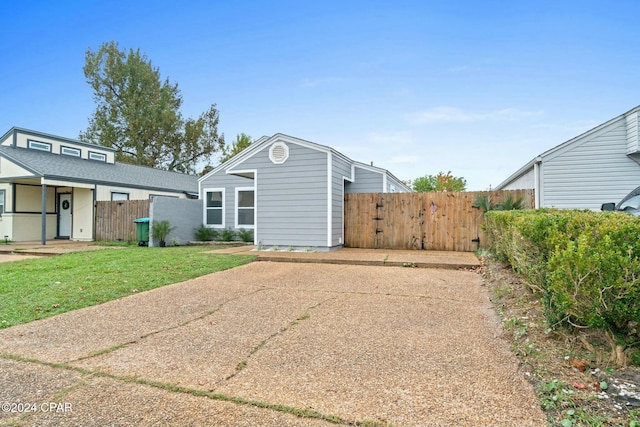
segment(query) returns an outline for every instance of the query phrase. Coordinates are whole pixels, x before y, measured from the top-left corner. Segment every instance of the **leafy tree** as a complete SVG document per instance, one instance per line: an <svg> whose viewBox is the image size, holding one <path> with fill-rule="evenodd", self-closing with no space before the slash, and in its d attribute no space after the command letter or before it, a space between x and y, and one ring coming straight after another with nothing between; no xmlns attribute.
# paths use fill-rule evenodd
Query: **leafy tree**
<svg viewBox="0 0 640 427"><path fill-rule="evenodd" d="M243 133L237 135L236 139L231 146L225 145L222 149L222 155L219 163L224 163L232 157L239 153L243 150L251 145L252 141L251 137Z"/></svg>
<svg viewBox="0 0 640 427"><path fill-rule="evenodd" d="M83 70L86 78L93 90L96 109L90 118L87 130L80 133L80 140L115 148L118 161L189 173L194 172L196 163L207 160L224 146L224 135L218 135L219 114L214 104L196 119L182 117L180 110L182 99L177 83L173 84L167 80L161 81L159 69L153 66L150 60L138 50L121 51L116 42L103 43L97 51L87 50Z"/></svg>
<svg viewBox="0 0 640 427"><path fill-rule="evenodd" d="M466 180L462 177L454 177L450 171L445 174L444 172L440 172L436 175L426 175L413 180L412 185L413 190L417 192L436 192L440 191L455 192L464 191L466 188Z"/></svg>

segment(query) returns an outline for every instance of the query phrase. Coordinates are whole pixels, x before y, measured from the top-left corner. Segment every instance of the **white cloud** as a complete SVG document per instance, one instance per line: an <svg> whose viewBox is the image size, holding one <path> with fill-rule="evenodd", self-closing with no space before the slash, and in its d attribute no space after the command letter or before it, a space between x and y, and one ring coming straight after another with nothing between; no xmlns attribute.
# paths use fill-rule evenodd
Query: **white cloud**
<svg viewBox="0 0 640 427"><path fill-rule="evenodd" d="M409 114L407 118L410 123L417 125L442 122L457 123L464 123L482 121L511 121L543 114L543 111L533 112L523 111L511 108L503 109L484 113L468 112L458 108L450 107L436 107L434 108L425 110Z"/></svg>

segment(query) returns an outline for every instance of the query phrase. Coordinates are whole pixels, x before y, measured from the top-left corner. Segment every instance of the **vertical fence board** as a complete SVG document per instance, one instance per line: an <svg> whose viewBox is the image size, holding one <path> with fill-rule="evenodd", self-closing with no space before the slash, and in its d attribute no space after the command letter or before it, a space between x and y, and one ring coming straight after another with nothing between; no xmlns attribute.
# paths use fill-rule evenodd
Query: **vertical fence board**
<svg viewBox="0 0 640 427"><path fill-rule="evenodd" d="M113 241L117 240L130 242L137 240L137 228L134 222L135 219L149 216L150 200L130 200L126 201L96 201L95 224L95 240Z"/></svg>
<svg viewBox="0 0 640 427"><path fill-rule="evenodd" d="M511 190L505 191L451 193L447 192L423 193L366 193L345 195L345 246L357 248L416 249L458 251L472 251L487 244L482 228L484 220L483 212L473 205L478 195L490 195L492 203L501 203L508 197L515 199L523 198L523 208L529 209L534 207L534 190Z"/></svg>

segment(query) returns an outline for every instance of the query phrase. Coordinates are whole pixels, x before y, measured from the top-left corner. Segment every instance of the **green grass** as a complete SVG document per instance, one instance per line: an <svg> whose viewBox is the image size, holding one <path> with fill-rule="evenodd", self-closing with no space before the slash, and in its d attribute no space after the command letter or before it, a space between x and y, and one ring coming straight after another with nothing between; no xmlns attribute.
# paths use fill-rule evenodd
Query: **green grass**
<svg viewBox="0 0 640 427"><path fill-rule="evenodd" d="M0 264L0 329L120 298L125 296L238 266L252 261L255 257L243 255L219 255L203 253L213 247L169 247L165 248L127 247L73 253L46 258L32 259Z"/></svg>

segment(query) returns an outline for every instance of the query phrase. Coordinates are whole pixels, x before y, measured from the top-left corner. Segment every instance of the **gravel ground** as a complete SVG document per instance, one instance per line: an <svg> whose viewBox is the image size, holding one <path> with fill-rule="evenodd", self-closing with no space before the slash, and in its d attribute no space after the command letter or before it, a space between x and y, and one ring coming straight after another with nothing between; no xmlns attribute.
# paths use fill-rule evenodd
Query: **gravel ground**
<svg viewBox="0 0 640 427"><path fill-rule="evenodd" d="M327 421L296 417L289 408L278 407L262 408L197 396L208 391L225 396L338 416L345 422L391 423L396 426L546 426L532 387L525 379L502 333L478 273L467 271L364 266L259 262L139 294L116 301L0 331L0 401L64 401L73 405L73 413L36 412L19 419L9 414L20 425L330 425ZM67 362L67 368L34 362L9 360L9 355L33 358L43 362ZM154 387L138 381L156 382Z"/></svg>

